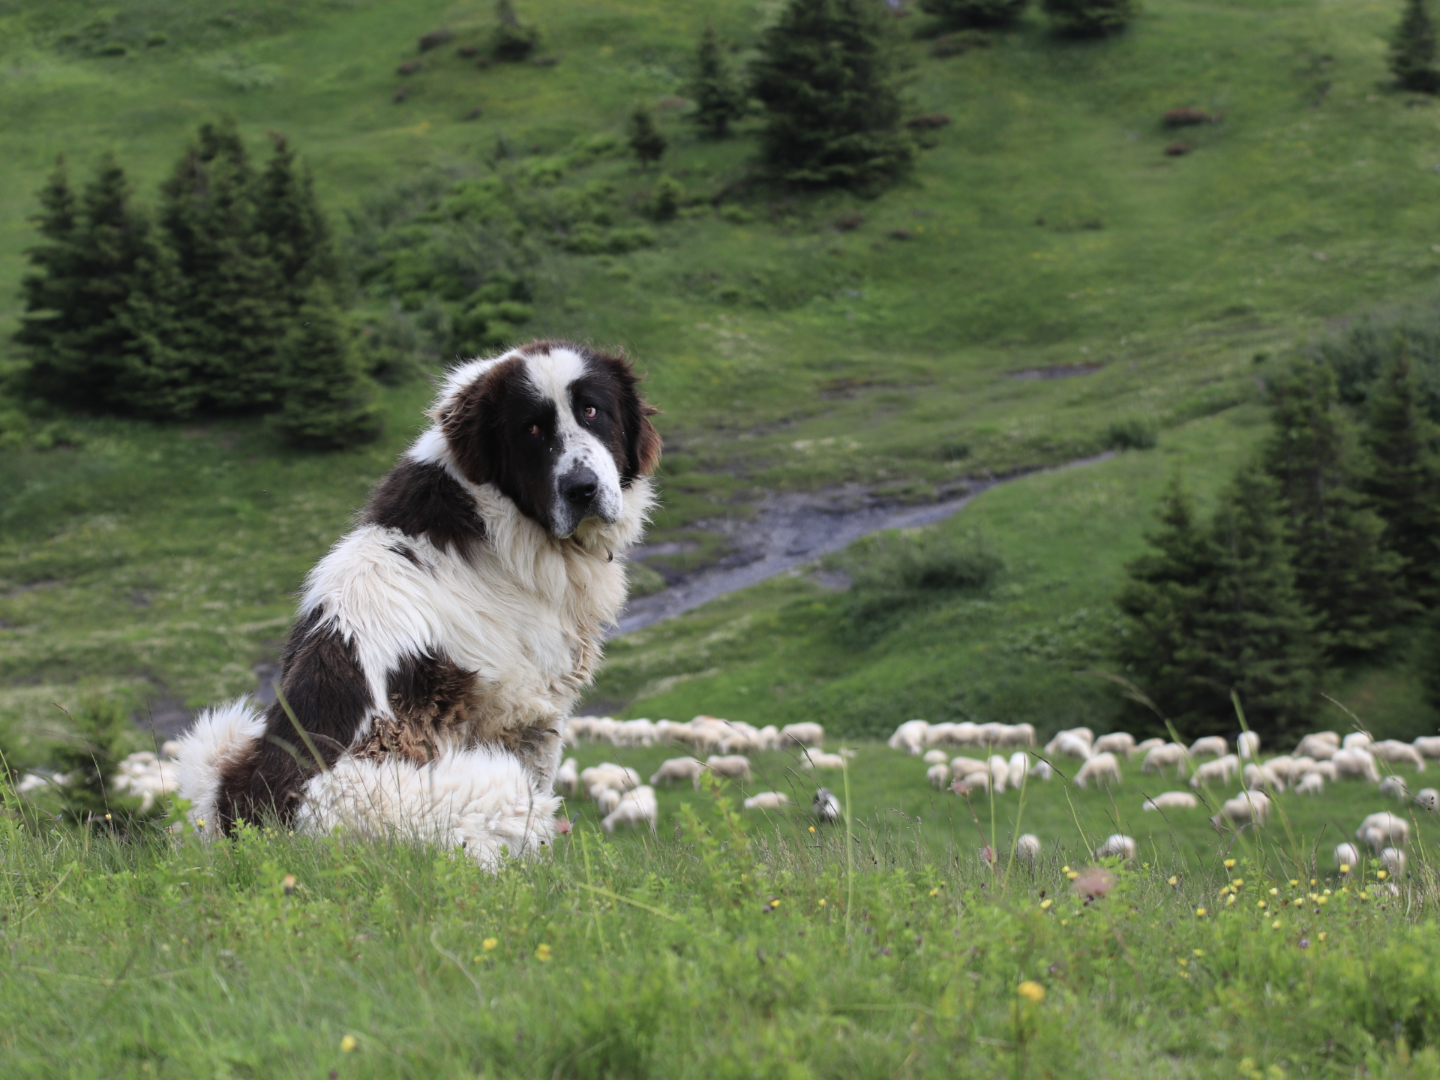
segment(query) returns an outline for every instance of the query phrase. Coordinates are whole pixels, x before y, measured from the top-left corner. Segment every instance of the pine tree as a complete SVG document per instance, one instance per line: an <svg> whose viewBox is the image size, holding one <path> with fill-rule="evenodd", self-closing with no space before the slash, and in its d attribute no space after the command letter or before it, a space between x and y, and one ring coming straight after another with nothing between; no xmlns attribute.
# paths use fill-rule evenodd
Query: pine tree
<svg viewBox="0 0 1440 1080"><path fill-rule="evenodd" d="M282 344L280 384L284 395L281 410L274 420L276 429L292 444L317 449L341 449L375 439L381 429L381 415L373 400L373 386L361 370L347 327L328 286L318 279L308 290L298 321Z"/></svg>
<svg viewBox="0 0 1440 1080"><path fill-rule="evenodd" d="M1005 27L1014 24L1024 12L1029 0L921 0L920 6L923 11L935 16L948 25L977 28Z"/></svg>
<svg viewBox="0 0 1440 1080"><path fill-rule="evenodd" d="M1043 0L1043 9L1062 33L1080 37L1096 37L1118 32L1137 16L1140 10L1140 0Z"/></svg>
<svg viewBox="0 0 1440 1080"><path fill-rule="evenodd" d="M1440 609L1435 609L1427 618L1417 643L1417 670L1426 701L1434 709L1440 712Z"/></svg>
<svg viewBox="0 0 1440 1080"><path fill-rule="evenodd" d="M690 121L712 138L722 138L728 136L730 124L741 118L745 111L745 94L735 83L724 62L720 41L712 26L706 25L698 48L696 77L690 88L697 107L689 115Z"/></svg>
<svg viewBox="0 0 1440 1080"><path fill-rule="evenodd" d="M1274 433L1264 453L1265 467L1278 483L1288 542L1292 548L1297 588L1315 616L1329 655L1342 661L1376 653L1388 643L1392 624L1403 614L1395 582L1401 567L1399 558L1381 546L1384 524L1355 486L1346 432L1335 404L1334 373L1326 364L1293 368L1274 388L1272 402Z"/></svg>
<svg viewBox="0 0 1440 1080"><path fill-rule="evenodd" d="M1401 556L1405 595L1418 605L1431 609L1440 603L1440 430L1426 415L1418 402L1411 363L1403 341L1398 341L1394 360L1375 382L1369 395L1363 439L1370 460L1362 485L1385 524L1382 541L1386 549Z"/></svg>
<svg viewBox="0 0 1440 1080"><path fill-rule="evenodd" d="M1440 92L1440 72L1436 66L1436 33L1424 0L1406 0L1405 11L1392 39L1390 47L1389 67L1401 89L1426 93Z"/></svg>
<svg viewBox="0 0 1440 1080"><path fill-rule="evenodd" d="M28 252L36 270L21 282L27 314L15 339L29 354L31 362L21 386L36 396L59 403L89 408L109 407L116 379L135 343L121 314L135 283L138 262L147 257L152 246L147 221L131 205L131 188L122 169L108 153L78 200L71 194L62 163L41 193L40 234L47 241Z"/></svg>
<svg viewBox="0 0 1440 1080"><path fill-rule="evenodd" d="M764 105L766 117L761 139L763 160L779 180L806 186L842 186L869 190L905 169L913 159L914 145L901 128L902 103L878 5L871 0L790 0L777 22L764 33L760 57L752 67L753 95Z"/></svg>
<svg viewBox="0 0 1440 1080"><path fill-rule="evenodd" d="M656 125L651 111L645 105L637 105L631 114L628 125L628 141L631 149L644 167L660 160L668 146L668 141Z"/></svg>
<svg viewBox="0 0 1440 1080"><path fill-rule="evenodd" d="M51 761L57 772L67 777L68 783L57 786L64 812L63 817L69 824L95 824L112 828L122 827L139 814L140 799L112 790L111 781L126 753L134 728L123 701L91 695L83 701L73 717L77 730L51 753Z"/></svg>
<svg viewBox="0 0 1440 1080"><path fill-rule="evenodd" d="M340 286L340 270L329 227L314 191L313 178L307 170L301 172L297 167L296 156L283 135L272 134L273 148L271 157L258 182L255 226L265 240L270 258L276 265L288 297L297 309L303 303L312 282L321 280L337 290Z"/></svg>

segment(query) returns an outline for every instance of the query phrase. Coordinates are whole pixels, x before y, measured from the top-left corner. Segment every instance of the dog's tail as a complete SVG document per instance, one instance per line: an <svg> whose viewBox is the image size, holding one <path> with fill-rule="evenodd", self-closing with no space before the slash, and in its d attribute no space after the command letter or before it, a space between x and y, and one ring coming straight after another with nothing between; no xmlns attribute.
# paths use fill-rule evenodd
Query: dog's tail
<svg viewBox="0 0 1440 1080"><path fill-rule="evenodd" d="M247 698L243 697L201 712L192 727L181 739L177 756L179 760L179 794L190 802L188 814L193 824L205 834L217 836L219 829L218 801L223 771L227 765L254 752L265 732L265 719L257 706Z"/></svg>

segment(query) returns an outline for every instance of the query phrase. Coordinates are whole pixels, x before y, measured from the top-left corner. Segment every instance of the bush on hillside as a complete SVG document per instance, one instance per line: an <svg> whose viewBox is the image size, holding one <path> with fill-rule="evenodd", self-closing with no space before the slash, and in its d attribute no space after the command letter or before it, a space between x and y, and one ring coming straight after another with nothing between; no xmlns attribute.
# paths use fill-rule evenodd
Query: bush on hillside
<svg viewBox="0 0 1440 1080"><path fill-rule="evenodd" d="M1405 10L1391 40L1389 66L1399 88L1422 93L1440 93L1440 70L1436 66L1437 50L1435 28L1427 9L1426 0L1406 0Z"/></svg>
<svg viewBox="0 0 1440 1080"><path fill-rule="evenodd" d="M712 26L706 25L697 52L695 78L688 89L696 107L687 115L690 121L713 139L728 136L730 125L741 118L746 110L746 96L725 64L719 39Z"/></svg>
<svg viewBox="0 0 1440 1080"><path fill-rule="evenodd" d="M1013 24L1021 17L1029 0L921 0L920 6L923 11L935 16L948 25L979 28L1005 27Z"/></svg>
<svg viewBox="0 0 1440 1080"><path fill-rule="evenodd" d="M125 703L121 699L89 694L71 717L75 729L50 753L50 760L57 773L66 777L68 782L54 785L62 810L62 820L69 824L95 824L110 828L122 828L140 816L140 799L114 791L110 782L117 773L119 764L133 748L135 730Z"/></svg>
<svg viewBox="0 0 1440 1080"><path fill-rule="evenodd" d="M1140 0L1043 0L1043 8L1060 33L1078 37L1099 37L1119 32L1140 13Z"/></svg>
<svg viewBox="0 0 1440 1080"><path fill-rule="evenodd" d="M1153 424L1143 419L1136 417L1112 422L1107 430L1105 444L1107 449L1116 450L1147 449L1154 448L1158 442L1158 434Z"/></svg>
<svg viewBox="0 0 1440 1080"><path fill-rule="evenodd" d="M538 28L521 24L515 11L513 0L498 0L496 7L496 23L491 36L491 54L498 60L510 62L524 62L539 45L540 35Z"/></svg>
<svg viewBox="0 0 1440 1080"><path fill-rule="evenodd" d="M1003 560L985 549L977 538L961 538L933 531L916 535L903 533L886 534L864 545L844 564L853 582L842 603L842 615L851 630L867 637L882 633L908 611L962 593L982 593L994 583L1004 569Z"/></svg>
<svg viewBox="0 0 1440 1080"><path fill-rule="evenodd" d="M943 35L933 41L930 47L931 54L938 58L946 58L958 56L979 48L989 48L993 43L992 37L983 31L975 29L969 29Z"/></svg>
<svg viewBox="0 0 1440 1080"><path fill-rule="evenodd" d="M1339 399L1349 405L1363 405L1382 374L1401 352L1407 357L1417 403L1431 421L1440 423L1440 314L1433 310L1414 310L1386 317L1368 318L1354 324L1343 334L1325 340L1313 350L1313 355L1334 369Z"/></svg>
<svg viewBox="0 0 1440 1080"><path fill-rule="evenodd" d="M652 111L645 105L637 105L631 113L627 126L628 143L631 150L644 168L659 161L668 147L668 138L657 128Z"/></svg>

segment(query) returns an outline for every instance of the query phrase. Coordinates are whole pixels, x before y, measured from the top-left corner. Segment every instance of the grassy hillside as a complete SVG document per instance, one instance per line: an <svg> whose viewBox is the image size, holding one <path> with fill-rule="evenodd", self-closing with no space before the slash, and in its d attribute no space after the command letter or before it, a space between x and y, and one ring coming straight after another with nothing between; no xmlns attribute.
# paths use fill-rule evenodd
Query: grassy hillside
<svg viewBox="0 0 1440 1080"><path fill-rule="evenodd" d="M0 105L8 151L0 165L0 331L13 328L34 192L59 152L81 177L110 148L150 193L201 120L230 112L258 154L267 130L284 130L312 166L327 205L368 228L378 205L405 205L459 182L492 176L557 199L602 186L620 220L650 230L654 245L622 254L578 255L536 233L536 320L522 329L626 345L646 373L668 442L658 539L701 540L697 520L744 515L763 491L851 482L899 499L925 499L971 478L1059 462L1103 450L1113 424L1136 419L1163 429L1162 453L991 493L975 509L1011 567L988 609L938 608L877 646L833 648L805 605L823 614L828 600L801 579L775 584L617 649L600 698L636 712L732 711L760 717L820 708L863 731L915 712L1025 714L1044 724L1113 707L1046 659L1056 620L1097 609L1144 528L1155 491L1178 453L1205 492L1252 439L1255 356L1280 354L1356 312L1430 298L1440 258L1429 221L1435 119L1429 104L1384 88L1383 40L1397 14L1389 5L1151 3L1132 31L1110 42L1057 41L1036 15L989 46L943 60L930 54L923 15L900 20L914 109L951 117L910 177L872 202L841 194L805 198L747 185L754 129L722 144L699 141L679 119L688 56L707 18L736 46L740 64L774 5L531 2L520 13L544 28L547 65L476 65L455 50L485 38L491 5L420 2L120 3L103 10L65 0L49 5L0 4ZM286 452L249 419L178 426L72 419L79 446L6 452L0 464L0 712L36 723L87 679L193 705L252 688L251 664L269 658L300 580L414 428L427 390L418 382L387 390L388 437L373 449L323 459ZM639 101L656 105L673 148L659 170L640 171L621 154L578 160L576 142L618 131ZM639 211L662 169L683 182L691 205L672 224L645 223ZM1361 686L1399 729L1420 716L1406 681L1380 673ZM1208 109L1220 122L1173 133L1159 116L1180 105ZM402 77L419 35L440 26L457 36ZM1055 495L1038 529L1015 499ZM694 647L723 623L730 645ZM1161 153L1178 136L1194 146L1186 157Z"/></svg>

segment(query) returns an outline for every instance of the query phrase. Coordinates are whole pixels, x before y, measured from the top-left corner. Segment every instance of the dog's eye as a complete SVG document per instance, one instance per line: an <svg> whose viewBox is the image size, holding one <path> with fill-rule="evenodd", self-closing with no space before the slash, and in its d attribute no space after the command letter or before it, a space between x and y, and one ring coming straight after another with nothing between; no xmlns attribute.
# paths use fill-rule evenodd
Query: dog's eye
<svg viewBox="0 0 1440 1080"><path fill-rule="evenodd" d="M583 417L586 419L594 419L597 415L597 409L592 406L588 406L583 411Z"/></svg>
<svg viewBox="0 0 1440 1080"><path fill-rule="evenodd" d="M529 434L533 437L539 437L541 434L541 429L539 424L532 424L529 429Z"/></svg>

